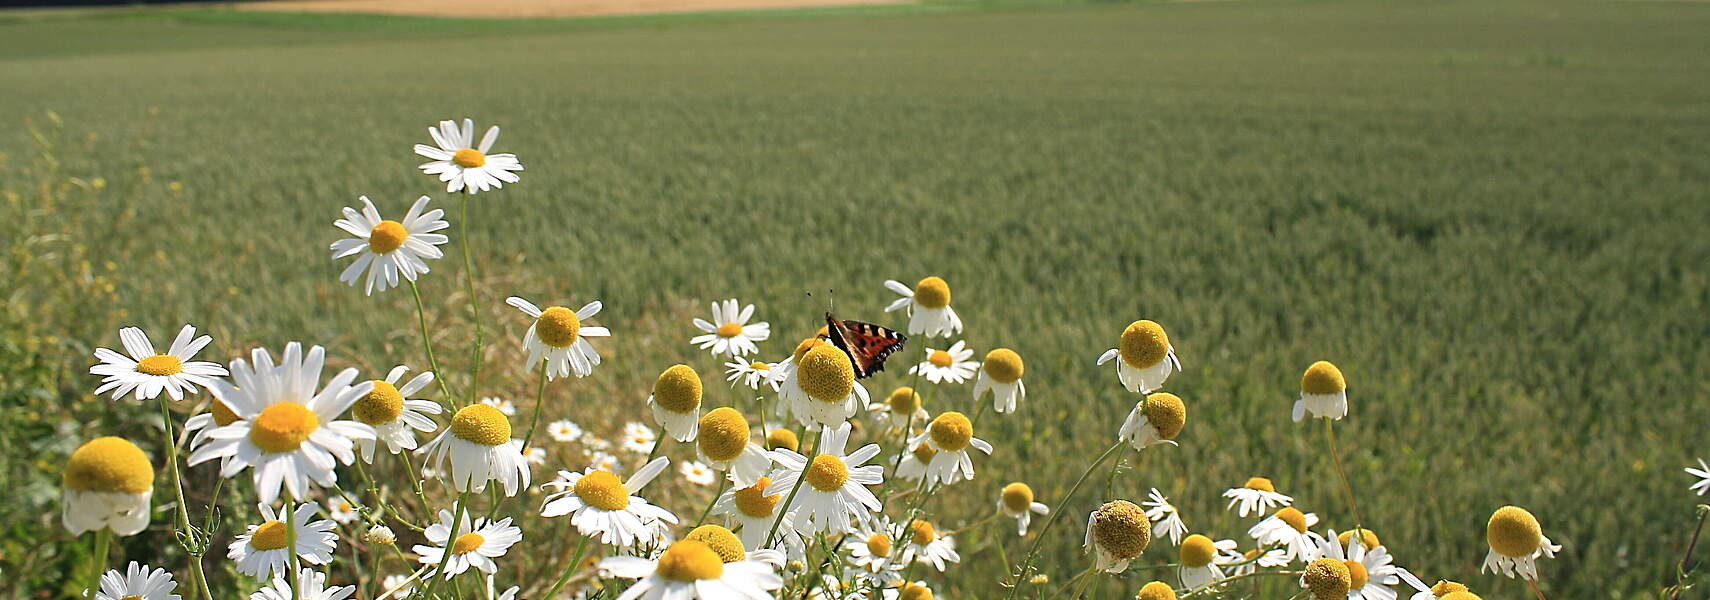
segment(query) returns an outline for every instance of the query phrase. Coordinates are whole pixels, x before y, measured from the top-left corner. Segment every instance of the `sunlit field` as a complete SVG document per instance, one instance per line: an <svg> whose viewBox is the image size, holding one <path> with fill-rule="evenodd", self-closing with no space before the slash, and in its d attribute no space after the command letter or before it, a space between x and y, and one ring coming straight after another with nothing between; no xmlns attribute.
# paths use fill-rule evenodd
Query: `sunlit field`
<svg viewBox="0 0 1710 600"><path fill-rule="evenodd" d="M72 534L61 521L67 458L89 439L116 435L134 441L153 463L152 516L141 534L114 537L100 570L138 561L171 571L184 599L200 596L174 524L185 518L208 534L201 568L215 597L243 599L270 582L241 574L226 547L263 519L252 467L221 480L219 459L187 467L194 431L176 451L187 515L180 516L158 402L97 396L96 348L122 350L119 329L138 326L163 350L187 322L213 341L194 358L223 365L263 348L277 361L289 342L326 348L324 383L348 367L365 383L401 364L427 371L426 330L442 380L410 396L460 409L488 396L511 402L514 438L540 420L530 446L546 452L526 491L468 494L469 513L513 518L524 538L497 559L496 588L538 600L567 572L560 596L616 598L632 580L600 576L591 558L651 552L583 543L568 517L540 516L557 471L583 472L604 447L625 477L646 463L650 447L626 448L626 424L659 432L647 400L667 367L692 366L705 386L698 413L734 406L760 435L781 395L725 382L725 358L690 343L713 302L736 297L772 332L747 359L778 363L825 325L824 312L908 332L909 317L885 282L943 278L965 330L947 338L917 333L864 385L875 403L914 384L930 416L958 410L994 451L973 453L973 480L922 486L892 468L903 439L861 406L848 450L880 443L886 518L953 532L960 563L905 569L939 598L1131 598L1153 579L1194 597L1301 599L1302 559L1208 590L1182 583L1177 546L1159 529L1126 572L1088 575L1087 515L1107 502L1167 495L1190 532L1255 548L1248 530L1267 514L1238 516L1223 493L1263 476L1327 532L1369 527L1394 559L1427 583L1453 579L1485 598L1665 598L1700 521L1694 475L1710 421L1710 276L1710 4L1688 2L1436 3L1238 2L1047 6L951 4L725 15L510 21L239 13L216 9L0 17L0 245L0 488L0 598L72 598L96 581L98 533ZM383 442L372 465L337 465L338 488L364 510L340 525L329 581L374 599L390 576L417 573L418 531L460 497L448 478L428 478L419 498L409 482L428 456L390 457ZM367 197L391 220L425 194L451 224L415 301L409 285L369 294L338 279L353 258L331 259L342 210ZM1188 420L1173 444L1112 446L1140 400L1100 358L1136 320L1160 323L1183 366L1158 389L1183 400ZM517 183L467 197L419 170L430 126L467 117L525 165ZM599 300L599 366L540 386L523 344L535 319L504 302L512 296L573 310ZM908 368L962 339L976 360L1009 347L1024 359L1026 396L1006 415L966 383L917 381ZM1506 504L1528 508L1559 552L1537 560L1537 585L1480 569L1490 551L1486 522ZM665 438L653 453L671 462L639 495L679 517L672 539L684 537L723 487L684 476L697 446ZM812 573L840 574L857 534L829 533L779 570L790 597L834 597ZM1330 360L1346 375L1347 416L1338 420L1290 418L1308 365ZM996 508L1006 483L1023 481L1050 510L1023 535ZM167 405L174 434L210 406L207 391ZM472 570L432 593L490 600L481 574ZM576 422L583 435L560 442L545 430L559 419ZM364 534L377 521L396 532L396 551ZM303 497L328 506L341 492L311 484Z"/></svg>

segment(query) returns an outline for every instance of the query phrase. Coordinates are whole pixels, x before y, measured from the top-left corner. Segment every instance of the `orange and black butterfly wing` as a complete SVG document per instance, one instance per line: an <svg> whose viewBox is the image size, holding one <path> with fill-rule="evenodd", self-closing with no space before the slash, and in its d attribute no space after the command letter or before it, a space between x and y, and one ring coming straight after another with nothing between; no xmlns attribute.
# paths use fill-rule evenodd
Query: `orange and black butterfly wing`
<svg viewBox="0 0 1710 600"><path fill-rule="evenodd" d="M828 337L832 343L850 357L854 372L858 379L868 377L883 370L884 362L889 355L901 349L907 340L906 336L897 331L869 323L850 320L839 320L828 312L826 316Z"/></svg>

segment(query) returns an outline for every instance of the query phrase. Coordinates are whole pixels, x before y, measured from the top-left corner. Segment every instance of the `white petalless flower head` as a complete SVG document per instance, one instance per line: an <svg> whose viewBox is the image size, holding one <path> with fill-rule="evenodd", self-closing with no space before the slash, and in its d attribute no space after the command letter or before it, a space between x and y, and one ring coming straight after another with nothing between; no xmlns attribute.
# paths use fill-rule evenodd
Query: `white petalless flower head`
<svg viewBox="0 0 1710 600"><path fill-rule="evenodd" d="M599 301L591 302L574 311L562 306L551 306L543 310L525 299L512 295L505 302L536 320L525 334L524 346L529 353L524 366L531 369L536 363L543 363L549 379L575 374L579 379L591 374L593 367L601 363L601 356L587 338L592 337L610 337L607 327L588 326L583 323L598 314L604 306Z"/></svg>
<svg viewBox="0 0 1710 600"><path fill-rule="evenodd" d="M1538 579L1536 562L1538 558L1553 558L1562 546L1554 543L1544 534L1536 517L1526 509L1514 506L1505 506L1494 512L1487 525L1487 539L1490 549L1480 571L1500 572L1510 578L1518 577L1533 581Z"/></svg>
<svg viewBox="0 0 1710 600"><path fill-rule="evenodd" d="M1339 368L1327 361L1317 361L1308 368L1302 377L1300 397L1292 407L1292 420L1299 423L1309 414L1314 417L1338 420L1346 416L1348 409L1345 378Z"/></svg>
<svg viewBox="0 0 1710 600"><path fill-rule="evenodd" d="M131 561L123 573L118 570L108 570L101 576L98 589L94 595L95 600L180 600L180 596L174 592L177 586L170 572Z"/></svg>
<svg viewBox="0 0 1710 600"><path fill-rule="evenodd" d="M155 399L163 391L176 401L197 392L197 388L208 388L214 379L228 375L227 370L216 363L190 360L212 340L210 336L195 337L195 327L185 324L165 353L157 353L151 341L140 328L127 327L120 330L120 339L129 356L104 348L98 348L93 355L102 362L91 367L89 373L103 377L102 384L93 393L98 396L110 392L115 401L132 392L137 400Z"/></svg>
<svg viewBox="0 0 1710 600"><path fill-rule="evenodd" d="M1009 348L997 348L988 353L981 365L973 390L973 396L976 401L988 391L992 393L994 411L1000 414L1010 413L1015 411L1019 401L1025 397L1026 389L1022 377L1025 371L1025 365L1019 354Z"/></svg>
<svg viewBox="0 0 1710 600"><path fill-rule="evenodd" d="M942 350L927 348L925 360L909 368L909 374L921 374L930 382L936 384L947 382L960 384L972 377L978 372L981 362L970 360L974 352L966 346L965 341L959 340L947 349Z"/></svg>
<svg viewBox="0 0 1710 600"><path fill-rule="evenodd" d="M249 600L291 600L295 597L299 600L346 600L356 592L356 586L326 586L327 575L304 566L299 573L295 585L287 581L285 573L275 573L270 584L251 595Z"/></svg>
<svg viewBox="0 0 1710 600"><path fill-rule="evenodd" d="M736 299L729 299L712 303L712 322L696 317L692 324L704 333L691 339L690 343L710 351L715 356L726 355L736 358L760 352L755 342L769 340L770 332L769 324L764 322L749 324L754 311L754 304L749 304L738 309L740 305Z"/></svg>
<svg viewBox="0 0 1710 600"><path fill-rule="evenodd" d="M333 242L330 247L333 261L357 255L356 260L340 274L339 281L355 286L366 270L365 293L369 295L399 285L400 277L411 282L431 270L425 260L443 258L443 252L437 247L448 242L447 236L433 232L449 228L449 223L442 219L444 212L440 209L423 212L430 200L428 196L418 198L401 221L385 220L367 197L361 196L363 207L360 212L350 207L343 208L344 218L334 222L336 227L354 236Z"/></svg>
<svg viewBox="0 0 1710 600"><path fill-rule="evenodd" d="M485 133L478 146L474 144L474 122L466 117L460 129L455 121L445 120L427 129L436 146L416 144L414 148L415 153L431 160L418 167L426 174L438 176L440 181L447 183L447 193L463 191L473 194L503 187L503 183L514 183L520 180L514 172L524 170L516 156L508 153L488 154L500 131L499 126L493 126Z"/></svg>
<svg viewBox="0 0 1710 600"><path fill-rule="evenodd" d="M454 517L451 511L440 509L438 521L424 531L429 545L416 545L412 548L421 564L434 566L436 575L442 573L447 580L472 568L488 574L496 572L497 564L494 559L504 556L510 547L523 539L521 529L512 525L509 517L493 522L480 518L471 523L466 514L457 523L458 537L453 541L450 537Z"/></svg>
<svg viewBox="0 0 1710 600"><path fill-rule="evenodd" d="M896 280L885 280L884 286L903 297L886 306L885 312L891 312L906 308L909 315L908 334L924 334L930 337L946 337L960 333L963 328L962 321L951 306L951 295L947 283L936 275L921 279L914 290Z"/></svg>
<svg viewBox="0 0 1710 600"><path fill-rule="evenodd" d="M433 372L423 372L406 382L400 383L409 370L407 366L399 365L390 370L385 379L372 381L373 387L352 406L352 416L375 429L377 440L358 440L360 454L364 462L372 464L377 442L384 442L388 451L393 454L418 448L415 431L427 433L438 429L438 424L427 415L442 414L443 408L432 400L410 399L435 379Z"/></svg>
<svg viewBox="0 0 1710 600"><path fill-rule="evenodd" d="M542 486L558 490L547 497L540 515L548 518L567 515L582 535L597 539L604 544L621 547L628 547L648 542L668 533L670 526L678 522L677 517L665 509L653 505L643 498L631 494L647 485L669 466L669 458L658 457L624 480L610 471L590 467L579 473L561 470L555 479Z"/></svg>

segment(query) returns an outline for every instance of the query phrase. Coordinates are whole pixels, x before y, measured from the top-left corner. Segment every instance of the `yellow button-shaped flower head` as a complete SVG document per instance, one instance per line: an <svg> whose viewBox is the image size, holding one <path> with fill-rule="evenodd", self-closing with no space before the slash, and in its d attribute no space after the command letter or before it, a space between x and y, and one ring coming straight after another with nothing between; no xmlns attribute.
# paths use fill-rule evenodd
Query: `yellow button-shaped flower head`
<svg viewBox="0 0 1710 600"><path fill-rule="evenodd" d="M1171 586L1160 581L1152 581L1143 586L1136 596L1136 600L1177 600L1177 596Z"/></svg>
<svg viewBox="0 0 1710 600"><path fill-rule="evenodd" d="M1020 513L1028 510L1034 500L1033 490L1027 484L1020 482L1012 482L1004 487L1001 492L1002 502L1006 509L1013 513Z"/></svg>
<svg viewBox="0 0 1710 600"><path fill-rule="evenodd" d="M1345 561L1329 558L1320 558L1308 564L1303 575L1303 581L1315 600L1344 600L1351 588L1351 575Z"/></svg>
<svg viewBox="0 0 1710 600"><path fill-rule="evenodd" d="M1217 550L1212 539L1200 534L1192 534L1184 540L1179 550L1179 560L1181 565L1192 568L1204 567L1212 562L1216 556Z"/></svg>
<svg viewBox="0 0 1710 600"><path fill-rule="evenodd" d="M1361 542L1364 548L1369 549L1379 547L1381 543L1377 535L1372 531L1364 528L1361 532ZM1346 548L1354 532L1353 530L1338 533L1338 542L1342 547Z"/></svg>
<svg viewBox="0 0 1710 600"><path fill-rule="evenodd" d="M667 411L680 414L688 414L698 410L702 399L703 390L701 378L693 368L682 364L677 364L663 371L656 381L653 391L654 400Z"/></svg>
<svg viewBox="0 0 1710 600"><path fill-rule="evenodd" d="M511 426L506 416L496 408L487 404L477 403L465 407L457 411L453 417L450 429L454 436L462 440L487 446L496 446L507 443L511 438Z"/></svg>
<svg viewBox="0 0 1710 600"><path fill-rule="evenodd" d="M746 549L740 540L727 528L714 524L707 524L694 528L683 539L699 541L705 544L717 554L725 564L746 559Z"/></svg>
<svg viewBox="0 0 1710 600"><path fill-rule="evenodd" d="M1182 400L1174 394L1160 392L1149 395L1142 400L1140 407L1147 420L1157 432L1160 439L1172 440L1185 428L1186 408Z"/></svg>
<svg viewBox="0 0 1710 600"><path fill-rule="evenodd" d="M932 600L934 596L930 589L922 585L910 582L903 584L902 589L898 595L898 600Z"/></svg>
<svg viewBox="0 0 1710 600"><path fill-rule="evenodd" d="M580 319L573 310L560 306L551 306L542 311L536 322L536 334L543 344L556 348L567 348L578 340L581 326Z"/></svg>
<svg viewBox="0 0 1710 600"><path fill-rule="evenodd" d="M768 477L762 477L752 486L736 490L733 494L734 502L739 510L746 516L753 518L771 517L776 507L782 499L782 494L767 491L773 481Z"/></svg>
<svg viewBox="0 0 1710 600"><path fill-rule="evenodd" d="M153 485L154 469L148 457L133 443L122 438L109 436L97 438L86 443L77 449L68 460L63 475L63 485L70 490L135 494L150 491Z"/></svg>
<svg viewBox="0 0 1710 600"><path fill-rule="evenodd" d="M813 458L803 475L809 485L818 490L827 492L836 491L842 488L849 478L848 468L845 462L840 458L826 454L820 454Z"/></svg>
<svg viewBox="0 0 1710 600"><path fill-rule="evenodd" d="M1301 382L1301 390L1303 394L1318 395L1330 395L1342 393L1346 390L1346 381L1340 369L1330 362L1319 360L1310 365L1303 375Z"/></svg>
<svg viewBox="0 0 1710 600"><path fill-rule="evenodd" d="M922 407L922 399L916 390L910 386L900 386L891 393L886 402L892 414L906 417L913 414Z"/></svg>
<svg viewBox="0 0 1710 600"><path fill-rule="evenodd" d="M656 573L665 578L681 582L692 582L703 580L720 578L724 571L724 562L719 554L703 542L690 539L685 539L672 544L659 558Z"/></svg>
<svg viewBox="0 0 1710 600"><path fill-rule="evenodd" d="M1091 528L1093 540L1116 560L1129 560L1137 557L1148 547L1152 537L1150 522L1141 508L1125 500L1117 500L1103 505L1093 514Z"/></svg>
<svg viewBox="0 0 1710 600"><path fill-rule="evenodd" d="M986 375L996 382L1005 384L1012 383L1021 379L1025 372L1025 367L1022 359L1019 354L1009 348L997 348L987 354L982 365Z"/></svg>
<svg viewBox="0 0 1710 600"><path fill-rule="evenodd" d="M629 504L629 493L622 479L613 473L602 470L596 470L579 478L573 488L575 495L587 504L603 510L612 511L626 509Z"/></svg>
<svg viewBox="0 0 1710 600"><path fill-rule="evenodd" d="M701 417L697 443L701 451L706 457L716 461L730 461L739 457L749 444L749 425L746 419L740 412L728 407L721 407L711 411Z"/></svg>
<svg viewBox="0 0 1710 600"><path fill-rule="evenodd" d="M373 228L368 239L370 250L376 254L388 254L403 246L409 235L408 231L400 222L389 220L383 220Z"/></svg>
<svg viewBox="0 0 1710 600"><path fill-rule="evenodd" d="M352 406L352 413L362 422L372 426L377 426L395 421L401 415L405 400L397 388L392 384L383 380L373 380L373 390L357 400Z"/></svg>
<svg viewBox="0 0 1710 600"><path fill-rule="evenodd" d="M1162 326L1150 320L1141 320L1131 323L1122 334L1119 347L1120 358L1131 367L1142 369L1156 365L1167 358L1170 347L1169 338Z"/></svg>
<svg viewBox="0 0 1710 600"><path fill-rule="evenodd" d="M1489 520L1487 528L1487 536L1490 547L1497 552L1511 558L1529 557L1537 551L1542 540L1541 526L1533 514L1525 509L1514 506L1504 506L1496 511Z"/></svg>
<svg viewBox="0 0 1710 600"><path fill-rule="evenodd" d="M798 438L794 432L787 429L780 428L772 430L767 436L766 445L767 449L777 449L782 448L797 451L799 447L799 442Z"/></svg>
<svg viewBox="0 0 1710 600"><path fill-rule="evenodd" d="M847 354L831 345L818 345L806 352L797 368L798 385L811 399L831 403L844 401L853 390L854 380L854 371Z"/></svg>
<svg viewBox="0 0 1710 600"><path fill-rule="evenodd" d="M914 302L923 308L934 309L943 308L949 306L951 302L951 294L949 286L945 280L937 276L928 276L919 281L914 290Z"/></svg>
<svg viewBox="0 0 1710 600"><path fill-rule="evenodd" d="M283 401L267 406L251 423L250 439L258 447L266 453L279 453L296 451L319 427L319 419L316 413L301 404L295 402Z"/></svg>
<svg viewBox="0 0 1710 600"><path fill-rule="evenodd" d="M946 411L933 420L929 428L930 436L939 449L947 451L961 451L968 447L973 437L973 427L971 422L964 414L954 411Z"/></svg>
<svg viewBox="0 0 1710 600"><path fill-rule="evenodd" d="M1270 479L1262 477L1250 477L1243 485L1244 488L1269 492L1275 492L1274 484Z"/></svg>

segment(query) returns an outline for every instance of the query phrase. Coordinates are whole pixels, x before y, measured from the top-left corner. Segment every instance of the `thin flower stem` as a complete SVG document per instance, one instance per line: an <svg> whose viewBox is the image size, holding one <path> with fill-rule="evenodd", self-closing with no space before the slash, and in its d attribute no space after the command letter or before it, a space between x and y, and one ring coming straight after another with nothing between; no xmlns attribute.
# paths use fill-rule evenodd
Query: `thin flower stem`
<svg viewBox="0 0 1710 600"><path fill-rule="evenodd" d="M425 315L425 309L418 285L414 280L408 280L416 306L423 344L429 364L435 375L435 380L440 390L441 396L440 403L449 411L454 411L456 396L449 390L444 373L439 367L434 352Z"/></svg>
<svg viewBox="0 0 1710 600"><path fill-rule="evenodd" d="M789 512L794 500L807 477L807 469L813 460L813 456L804 451L801 455L808 461L803 464L803 468L791 490L782 504L775 509L777 515L770 527L762 548L771 548L780 525L785 515ZM803 450L807 450L806 446L807 441L814 442L816 449L818 445L817 439L801 442Z"/></svg>
<svg viewBox="0 0 1710 600"><path fill-rule="evenodd" d="M580 540L576 549L571 559L565 566L562 573L553 585L543 597L544 598L552 599L557 598L557 594L572 576L581 560L584 552L589 542L589 538L584 536Z"/></svg>
<svg viewBox="0 0 1710 600"><path fill-rule="evenodd" d="M1020 578L1026 575L1045 535L1067 510L1074 495L1096 469L1125 446L1126 442L1119 440L1097 458L1079 477L1058 503L1064 510L1054 511L1030 546L1028 551L1018 569L1006 598L1013 598L1020 582Z"/></svg>
<svg viewBox="0 0 1710 600"><path fill-rule="evenodd" d="M482 348L484 339L480 319L479 303L475 292L473 268L469 245L468 223L469 197L466 193L462 197L459 235L465 270L465 285L470 304L472 321L475 335L472 356L471 376L468 403L475 402L482 357Z"/></svg>
<svg viewBox="0 0 1710 600"><path fill-rule="evenodd" d="M542 363L538 380L536 400L532 420L523 440L523 448L526 452L529 447L541 417L542 409L545 403L545 393L548 381L548 372L546 364Z"/></svg>
<svg viewBox="0 0 1710 600"><path fill-rule="evenodd" d="M90 562L91 562L90 577L94 583L88 589L89 597L93 597L96 592L100 590L100 581L103 575L111 537L111 531L109 527L104 526L94 532L93 547Z"/></svg>
<svg viewBox="0 0 1710 600"><path fill-rule="evenodd" d="M224 482L227 478L221 477L217 478L208 504L203 527L210 527L214 520L215 513L220 500Z"/></svg>
<svg viewBox="0 0 1710 600"><path fill-rule="evenodd" d="M728 488L730 481L728 474L725 474L725 476L721 477L719 487L712 496L695 524L696 528L704 524L713 507L724 491Z"/></svg>
<svg viewBox="0 0 1710 600"><path fill-rule="evenodd" d="M657 458L668 437L667 432L663 424L661 424L656 435L655 442L650 450L649 454L643 462L643 465L651 463L654 458Z"/></svg>
<svg viewBox="0 0 1710 600"><path fill-rule="evenodd" d="M1256 570L1251 572L1224 578L1197 588L1188 591L1179 596L1180 600L1196 597L1210 593L1233 581L1264 576L1300 576L1303 571L1262 571Z"/></svg>
<svg viewBox="0 0 1710 600"><path fill-rule="evenodd" d="M1343 467L1333 427L1334 419L1325 419L1326 425L1326 430L1335 466L1339 475L1353 515L1357 531L1364 532L1363 523L1359 513L1350 481Z"/></svg>
<svg viewBox="0 0 1710 600"><path fill-rule="evenodd" d="M1545 596L1539 587L1537 581L1534 579L1526 579L1539 600L1547 600Z"/></svg>
<svg viewBox="0 0 1710 600"><path fill-rule="evenodd" d="M299 600L301 593L299 589L300 561L297 550L298 537L297 533L296 500L295 495L291 494L289 499L285 506L287 522L287 547L289 555L289 573L286 579L291 592L291 600Z"/></svg>
<svg viewBox="0 0 1710 600"><path fill-rule="evenodd" d="M467 503L469 492L465 490L460 492L455 502L455 508L453 512L453 517L445 543L445 547L437 564L440 568L424 587L423 593L424 597L432 599L432 593L439 582L447 578L439 575L444 572L459 532L459 526L467 511Z"/></svg>
<svg viewBox="0 0 1710 600"><path fill-rule="evenodd" d="M422 477L413 464L402 454L393 454L402 465L411 482L414 494L420 503L424 518L431 518L429 506L422 487ZM422 528L413 525L399 516L397 510L393 508L393 515L418 531Z"/></svg>
<svg viewBox="0 0 1710 600"><path fill-rule="evenodd" d="M1697 525L1690 539L1676 574L1676 582L1671 595L1671 600L1678 600L1685 574L1694 568L1692 557L1704 526L1707 517L1710 517L1710 508L1700 504L1698 510L1700 517Z"/></svg>
<svg viewBox="0 0 1710 600"><path fill-rule="evenodd" d="M201 564L201 557L205 549L197 540L206 541L204 537L190 525L188 514L188 505L185 498L178 463L177 443L173 434L173 424L165 395L157 396L162 418L164 439L168 456L168 468L176 498L175 512L177 519L175 526L175 533L181 547L185 549L190 561L192 579L197 582L202 599L213 600L206 581L206 577ZM196 542L197 548L191 548L192 542Z"/></svg>

